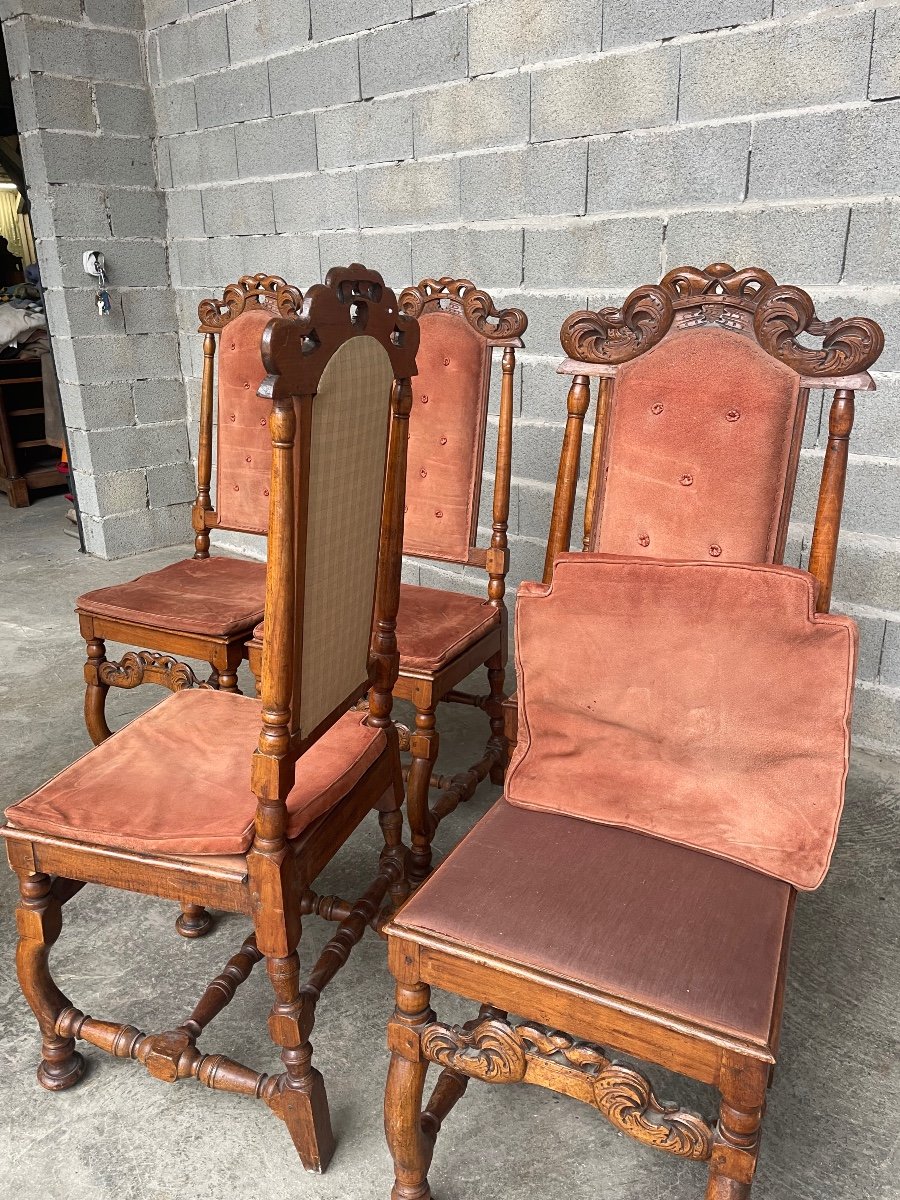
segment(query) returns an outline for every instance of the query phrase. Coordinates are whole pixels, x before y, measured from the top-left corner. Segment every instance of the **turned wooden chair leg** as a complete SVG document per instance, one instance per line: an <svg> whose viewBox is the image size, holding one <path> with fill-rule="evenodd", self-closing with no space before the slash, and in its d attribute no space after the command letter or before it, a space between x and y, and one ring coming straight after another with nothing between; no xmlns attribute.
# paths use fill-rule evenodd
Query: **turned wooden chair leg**
<svg viewBox="0 0 900 1200"><path fill-rule="evenodd" d="M490 694L485 706L485 710L489 718L491 730L490 744L499 746L500 759L491 767L489 775L491 783L500 786L504 783L508 757L508 745L505 734L504 692L505 680L505 665L503 652L498 652L489 659L487 663Z"/></svg>
<svg viewBox="0 0 900 1200"><path fill-rule="evenodd" d="M190 939L201 938L211 931L213 921L211 915L202 905L183 903L181 915L176 919L176 930L183 937Z"/></svg>
<svg viewBox="0 0 900 1200"><path fill-rule="evenodd" d="M411 848L409 872L410 882L415 886L422 882L431 871L433 830L430 813L429 792L434 765L438 757L439 737L436 727L435 710L434 706L427 708L416 708L415 730L410 739L411 762L407 782L407 811L411 835Z"/></svg>
<svg viewBox="0 0 900 1200"><path fill-rule="evenodd" d="M421 1035L424 1029L436 1017L430 1007L430 988L424 984L398 983L396 990L396 1007L388 1029L388 1042L392 1053L386 1086L384 1119L387 1142L394 1163L395 1181L390 1200L432 1200L427 1177L434 1145L422 1129L422 1099L428 1064L421 1053Z"/></svg>
<svg viewBox="0 0 900 1200"><path fill-rule="evenodd" d="M394 911L405 901L410 891L408 853L403 841L403 822L402 805L404 797L404 787L398 757L397 761L398 767L397 774L392 787L382 798L378 805L379 821L384 841L384 847L381 853L382 859L396 859L400 869L399 879L390 887L391 906Z"/></svg>
<svg viewBox="0 0 900 1200"><path fill-rule="evenodd" d="M84 670L86 685L84 704L84 719L89 734L94 744L98 745L112 735L105 718L105 703L110 686L101 682L100 669L106 663L105 640L100 638L93 638L87 641L87 659Z"/></svg>
<svg viewBox="0 0 900 1200"><path fill-rule="evenodd" d="M722 1097L709 1171L706 1200L749 1200L759 1152L760 1129L765 1107L767 1084L767 1072L757 1063L744 1070L736 1068L722 1087Z"/></svg>
<svg viewBox="0 0 900 1200"><path fill-rule="evenodd" d="M52 893L52 881L49 875L39 873L19 875L21 901L16 913L19 938L16 955L17 974L21 989L38 1022L42 1036L41 1060L37 1069L37 1078L42 1087L52 1091L64 1090L76 1085L84 1071L84 1059L75 1049L75 1038L59 1036L56 1032L56 1022L63 1010L72 1006L56 985L49 970L49 950L62 932L62 905Z"/></svg>
<svg viewBox="0 0 900 1200"><path fill-rule="evenodd" d="M282 1048L281 1058L285 1066L281 1089L283 1118L305 1169L319 1173L325 1170L333 1154L335 1146L324 1079L319 1071L312 1066L312 1047L309 1039L314 1017L314 1007L304 1001L299 982L299 958L296 951L285 958L267 958L267 968L276 998L269 1019L269 1032L274 1043Z"/></svg>
<svg viewBox="0 0 900 1200"><path fill-rule="evenodd" d="M238 684L237 671L243 659L243 649L239 646L227 648L227 662L224 668L219 670L218 679L218 688L222 691L242 694Z"/></svg>

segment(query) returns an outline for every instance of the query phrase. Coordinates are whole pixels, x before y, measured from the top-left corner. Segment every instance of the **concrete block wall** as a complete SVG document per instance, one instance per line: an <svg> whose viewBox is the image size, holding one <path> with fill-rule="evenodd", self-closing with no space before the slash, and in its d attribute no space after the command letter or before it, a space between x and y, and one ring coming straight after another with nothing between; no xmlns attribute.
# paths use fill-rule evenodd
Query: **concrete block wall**
<svg viewBox="0 0 900 1200"><path fill-rule="evenodd" d="M518 373L512 517L513 583L540 572L565 413L565 384L555 375L560 321L575 308L619 303L631 288L683 263L757 264L811 292L822 316L869 314L884 323L888 347L876 373L878 392L860 396L836 589L837 605L859 618L863 641L856 730L858 744L900 753L900 176L900 7L889 3L824 4L792 0L585 0L577 7L551 0L144 0L144 51L155 124L156 182L166 201L168 258L191 430L195 427L200 355L194 328L197 300L247 271L276 271L303 287L333 265L357 258L381 270L396 288L427 275L469 275L503 302L526 307L531 323ZM807 425L791 540L792 562L807 554L826 423L818 400ZM472 590L482 587L478 573L410 562L408 578ZM70 21L82 0L42 0ZM162 392L165 417L177 424L175 392ZM125 479L111 498L98 494L98 505L127 502ZM85 111L76 90L62 102L70 112ZM147 474L151 502L158 481Z"/></svg>
<svg viewBox="0 0 900 1200"><path fill-rule="evenodd" d="M143 4L138 0L44 0L28 4L7 0L0 6L40 267L46 290L46 303L87 549L102 557L117 557L187 539L190 532L189 507L192 491L185 394L179 361L175 301L169 277L165 198L158 186L154 146L156 123L146 72ZM83 272L83 251L102 250L108 267L112 312L101 318L95 305L96 283Z"/></svg>

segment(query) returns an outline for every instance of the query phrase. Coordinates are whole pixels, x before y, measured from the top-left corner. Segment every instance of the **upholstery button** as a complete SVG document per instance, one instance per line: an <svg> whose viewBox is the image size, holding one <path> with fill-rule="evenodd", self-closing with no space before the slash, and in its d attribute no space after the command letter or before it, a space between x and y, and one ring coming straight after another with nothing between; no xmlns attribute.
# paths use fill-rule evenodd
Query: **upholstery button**
<svg viewBox="0 0 900 1200"><path fill-rule="evenodd" d="M263 418L259 421L261 426L265 426L266 424L266 420L267 419Z"/></svg>
<svg viewBox="0 0 900 1200"><path fill-rule="evenodd" d="M230 420L231 422L235 422L236 418L236 414L230 414Z"/></svg>
<svg viewBox="0 0 900 1200"><path fill-rule="evenodd" d="M245 390L249 390L251 385L248 381L245 381L244 385L243 385Z"/></svg>
<svg viewBox="0 0 900 1200"><path fill-rule="evenodd" d="M734 422L738 420L741 414L737 409L732 409L725 413L726 420L730 422Z"/></svg>
<svg viewBox="0 0 900 1200"><path fill-rule="evenodd" d="M423 468L421 468L419 473L422 478L426 478L427 476L427 470Z"/></svg>
<svg viewBox="0 0 900 1200"><path fill-rule="evenodd" d="M442 510L436 510L435 515L438 519L442 518L443 514Z"/></svg>
<svg viewBox="0 0 900 1200"><path fill-rule="evenodd" d="M234 484L236 485L233 485L233 490L237 492L238 491L240 490L238 484Z"/></svg>
<svg viewBox="0 0 900 1200"><path fill-rule="evenodd" d="M247 463L251 463L252 459L252 457L248 455L245 460Z"/></svg>
<svg viewBox="0 0 900 1200"><path fill-rule="evenodd" d="M639 544L643 547L648 547L650 543L650 537L646 534L641 534L638 539Z"/></svg>
<svg viewBox="0 0 900 1200"><path fill-rule="evenodd" d="M446 437L441 437L440 440L440 444L442 445L446 445L448 440Z"/></svg>
<svg viewBox="0 0 900 1200"><path fill-rule="evenodd" d="M449 366L451 361L449 357L444 357L443 362L445 366Z"/></svg>
<svg viewBox="0 0 900 1200"><path fill-rule="evenodd" d="M684 486L691 486L693 482L693 476L689 474L685 473L680 476L680 483Z"/></svg>
<svg viewBox="0 0 900 1200"><path fill-rule="evenodd" d="M654 415L658 415L663 412L664 407L662 403L656 403L651 406L651 411Z"/></svg>
<svg viewBox="0 0 900 1200"><path fill-rule="evenodd" d="M408 505L404 505L404 513L408 513Z"/></svg>
<svg viewBox="0 0 900 1200"><path fill-rule="evenodd" d="M230 344L231 351L236 349L236 344L233 340Z"/></svg>
<svg viewBox="0 0 900 1200"><path fill-rule="evenodd" d="M722 552L721 546L714 544L709 547L709 552L710 556L716 558L720 556Z"/></svg>
<svg viewBox="0 0 900 1200"><path fill-rule="evenodd" d="M269 494L269 489L264 489L264 491L263 493L265 497L268 497L270 493Z"/></svg>
<svg viewBox="0 0 900 1200"><path fill-rule="evenodd" d="M428 395L424 394L423 394L421 398L421 402L424 404L428 403L429 399Z"/></svg>

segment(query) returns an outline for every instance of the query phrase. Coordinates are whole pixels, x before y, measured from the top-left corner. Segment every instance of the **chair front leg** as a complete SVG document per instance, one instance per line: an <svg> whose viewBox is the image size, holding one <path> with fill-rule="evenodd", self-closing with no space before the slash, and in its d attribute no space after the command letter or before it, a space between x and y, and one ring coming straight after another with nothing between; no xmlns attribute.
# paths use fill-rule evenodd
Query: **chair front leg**
<svg viewBox="0 0 900 1200"><path fill-rule="evenodd" d="M431 871L433 826L429 802L429 793L434 765L438 757L439 737L436 727L434 704L429 707L416 707L415 730L410 739L410 749L412 757L407 783L407 810L411 834L410 881L414 886L422 882Z"/></svg>
<svg viewBox="0 0 900 1200"><path fill-rule="evenodd" d="M87 659L84 669L86 688L84 703L84 717L87 730L94 744L98 745L112 735L105 718L105 702L110 687L101 681L100 673L102 665L107 662L104 638L93 637L87 641Z"/></svg>
<svg viewBox="0 0 900 1200"><path fill-rule="evenodd" d="M212 663L213 667L218 669L218 687L220 691L242 694L238 684L237 671L243 659L243 647L239 644L226 647L225 662L220 664Z"/></svg>
<svg viewBox="0 0 900 1200"><path fill-rule="evenodd" d="M384 1119L387 1142L394 1163L395 1181L390 1200L432 1200L427 1178L434 1144L425 1134L422 1127L422 1099L428 1064L421 1051L421 1033L436 1017L430 1006L430 987L421 983L411 984L398 982L396 990L396 1008L388 1029L388 1042L392 1053L386 1086Z"/></svg>
<svg viewBox="0 0 900 1200"><path fill-rule="evenodd" d="M213 923L211 915L204 906L183 902L181 915L176 919L176 931L183 937L190 939L200 938L210 932Z"/></svg>
<svg viewBox="0 0 900 1200"><path fill-rule="evenodd" d="M743 1067L736 1063L720 1086L722 1097L710 1164L706 1200L749 1200L759 1152L760 1130L765 1107L768 1071L755 1061Z"/></svg>
<svg viewBox="0 0 900 1200"><path fill-rule="evenodd" d="M504 783L508 757L508 745L505 733L504 693L505 679L505 655L499 651L487 661L490 694L485 704L485 709L489 718L491 730L489 748L496 748L499 756L496 762L491 766L489 774L491 783L500 786Z"/></svg>
<svg viewBox="0 0 900 1200"><path fill-rule="evenodd" d="M85 1065L83 1057L76 1051L74 1038L58 1036L55 1024L63 1011L71 1005L53 981L49 967L49 950L60 935L62 924L62 904L53 893L51 877L43 873L19 875L21 900L16 915L19 938L16 955L17 974L21 989L38 1022L42 1036L42 1051L37 1073L38 1082L47 1090L60 1091L74 1086L82 1076Z"/></svg>

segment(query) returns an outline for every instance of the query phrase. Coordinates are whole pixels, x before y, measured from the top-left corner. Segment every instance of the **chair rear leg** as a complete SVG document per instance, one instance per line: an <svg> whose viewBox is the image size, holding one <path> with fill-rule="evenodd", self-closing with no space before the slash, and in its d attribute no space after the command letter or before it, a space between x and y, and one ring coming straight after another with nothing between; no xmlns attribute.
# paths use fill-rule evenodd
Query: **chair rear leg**
<svg viewBox="0 0 900 1200"><path fill-rule="evenodd" d="M765 1107L768 1073L760 1063L752 1063L743 1068L737 1066L726 1073L726 1079L720 1084L722 1098L710 1165L706 1200L749 1200L759 1152L760 1130Z"/></svg>
<svg viewBox="0 0 900 1200"><path fill-rule="evenodd" d="M60 935L62 924L62 904L53 894L51 877L42 873L19 875L21 900L16 912L19 939L16 955L17 974L21 989L38 1022L42 1036L41 1060L37 1070L38 1081L46 1090L59 1091L73 1087L83 1075L85 1065L83 1057L76 1051L74 1038L58 1036L55 1028L59 1015L71 1004L52 980L49 967L49 950Z"/></svg>
<svg viewBox="0 0 900 1200"><path fill-rule="evenodd" d="M429 801L429 792L434 765L438 757L439 737L436 727L435 709L434 705L427 708L416 708L415 730L410 739L410 749L412 756L407 783L407 810L411 833L411 848L409 872L410 882L414 885L421 883L431 872L433 832Z"/></svg>
<svg viewBox="0 0 900 1200"><path fill-rule="evenodd" d="M388 1028L388 1041L392 1052L386 1087L384 1117L387 1143L394 1162L395 1180L390 1200L432 1200L427 1177L433 1149L433 1141L426 1136L422 1126L422 1101L428 1063L421 1053L420 1042L421 1032L434 1017L430 1004L430 989L427 985L397 982L395 1011Z"/></svg>
<svg viewBox="0 0 900 1200"><path fill-rule="evenodd" d="M505 679L505 665L503 652L498 652L487 661L490 695L485 704L485 709L489 718L491 730L489 746L497 746L499 750L499 759L490 769L489 776L492 784L503 786L508 759L508 745L505 733L505 715L503 706Z"/></svg>
<svg viewBox="0 0 900 1200"><path fill-rule="evenodd" d="M320 1072L312 1066L312 1048L309 1038L314 1018L314 1003L305 1002L299 983L299 958L296 951L284 958L267 958L267 969L276 997L269 1019L269 1032L274 1043L282 1048L281 1057L285 1067L281 1088L282 1115L304 1168L309 1171L320 1173L327 1168L335 1147L324 1080Z"/></svg>
<svg viewBox="0 0 900 1200"><path fill-rule="evenodd" d="M87 641L87 659L84 669L86 688L84 703L84 717L87 730L94 744L98 745L112 735L105 718L105 702L110 687L100 681L100 668L106 663L105 642L103 638L92 638Z"/></svg>

